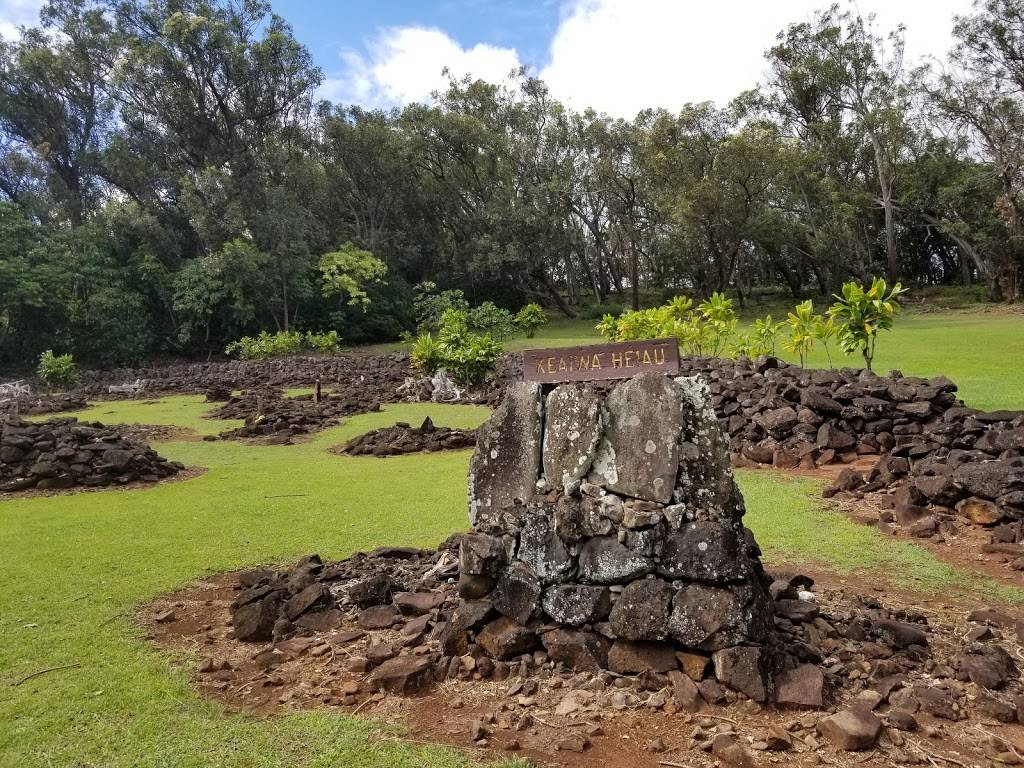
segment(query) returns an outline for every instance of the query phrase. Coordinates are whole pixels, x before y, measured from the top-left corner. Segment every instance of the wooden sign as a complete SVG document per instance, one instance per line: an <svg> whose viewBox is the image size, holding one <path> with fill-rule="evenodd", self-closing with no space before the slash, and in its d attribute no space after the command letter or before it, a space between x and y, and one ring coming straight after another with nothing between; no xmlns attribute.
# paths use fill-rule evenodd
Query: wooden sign
<svg viewBox="0 0 1024 768"><path fill-rule="evenodd" d="M679 374L679 356L677 339L667 338L550 349L527 350L523 352L524 366L524 380L533 382L552 383L630 378L646 371L654 371L669 375Z"/></svg>

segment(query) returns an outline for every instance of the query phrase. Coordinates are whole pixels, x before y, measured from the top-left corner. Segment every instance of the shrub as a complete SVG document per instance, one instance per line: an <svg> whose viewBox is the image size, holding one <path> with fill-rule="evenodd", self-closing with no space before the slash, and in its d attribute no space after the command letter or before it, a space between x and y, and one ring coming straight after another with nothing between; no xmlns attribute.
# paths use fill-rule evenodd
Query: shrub
<svg viewBox="0 0 1024 768"><path fill-rule="evenodd" d="M509 311L496 305L492 302L486 301L476 307L468 310L467 317L469 327L479 333L489 334L495 338L506 338L511 335L515 327L515 320Z"/></svg>
<svg viewBox="0 0 1024 768"><path fill-rule="evenodd" d="M847 355L860 351L868 370L872 370L878 333L884 330L891 330L896 315L901 309L896 299L906 291L898 281L887 294L886 280L879 278L873 278L871 287L867 289L854 282L846 282L842 288L842 295L835 295L836 301L829 310L830 319L835 321L836 333L840 346Z"/></svg>
<svg viewBox="0 0 1024 768"><path fill-rule="evenodd" d="M297 332L280 331L274 334L263 331L255 337L246 336L227 345L224 352L229 355L236 355L244 360L262 360L296 354L302 349L302 336Z"/></svg>
<svg viewBox="0 0 1024 768"><path fill-rule="evenodd" d="M304 338L304 344L309 350L326 355L336 355L340 350L340 338L337 331L331 330L332 331L317 333L307 332Z"/></svg>
<svg viewBox="0 0 1024 768"><path fill-rule="evenodd" d="M548 322L546 314L541 306L535 302L531 302L520 309L515 317L515 325L529 338L533 338L537 329Z"/></svg>
<svg viewBox="0 0 1024 768"><path fill-rule="evenodd" d="M691 299L684 296L677 296L662 306L648 309L627 311L616 317L606 314L596 328L603 337L611 341L628 341L642 339L675 337L683 351L691 355L720 355L729 348L728 342L734 334L737 323L731 301L722 294L715 293L695 310Z"/></svg>
<svg viewBox="0 0 1024 768"><path fill-rule="evenodd" d="M51 387L58 386L68 388L74 386L78 380L78 370L71 354L56 356L51 350L47 350L41 354L37 370L37 374L42 381Z"/></svg>
<svg viewBox="0 0 1024 768"><path fill-rule="evenodd" d="M582 319L599 320L608 315L615 316L621 315L625 309L622 304L613 302L600 303L602 304L587 305L580 309L579 314Z"/></svg>
<svg viewBox="0 0 1024 768"><path fill-rule="evenodd" d="M439 327L441 318L446 310L469 311L469 304L461 290L454 289L438 292L436 282L425 281L414 286L414 294L413 305L417 327L421 333L425 331L436 331Z"/></svg>
<svg viewBox="0 0 1024 768"><path fill-rule="evenodd" d="M439 322L438 336L436 341L429 332L421 334L414 343L411 352L412 363L420 372L430 375L443 368L456 382L463 384L475 384L481 382L494 371L497 362L503 351L501 346L490 333L478 334L470 330L467 310L448 309L443 312Z"/></svg>
<svg viewBox="0 0 1024 768"><path fill-rule="evenodd" d="M433 375L443 365L444 359L440 343L428 332L419 336L413 343L410 354L413 366L427 375Z"/></svg>

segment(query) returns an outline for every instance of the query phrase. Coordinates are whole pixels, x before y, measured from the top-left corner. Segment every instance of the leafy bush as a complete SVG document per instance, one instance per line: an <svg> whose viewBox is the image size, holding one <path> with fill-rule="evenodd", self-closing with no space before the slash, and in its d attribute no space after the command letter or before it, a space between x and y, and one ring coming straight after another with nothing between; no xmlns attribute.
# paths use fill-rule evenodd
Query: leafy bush
<svg viewBox="0 0 1024 768"><path fill-rule="evenodd" d="M754 331L736 335L730 347L731 354L735 357L746 357L752 359L765 355L774 355L776 351L776 339L778 332L785 324L784 322L775 322L770 314L764 318L754 320Z"/></svg>
<svg viewBox="0 0 1024 768"><path fill-rule="evenodd" d="M331 330L332 331L317 333L307 332L303 340L305 347L310 350L325 355L336 355L340 350L340 338L337 331Z"/></svg>
<svg viewBox="0 0 1024 768"><path fill-rule="evenodd" d="M297 332L280 331L274 334L262 330L256 338L247 336L227 345L224 352L228 355L236 355L244 360L262 360L296 354L302 349L302 335Z"/></svg>
<svg viewBox="0 0 1024 768"><path fill-rule="evenodd" d="M443 366L444 360L441 344L428 332L422 334L413 342L410 354L412 363L414 367L427 375L432 375Z"/></svg>
<svg viewBox="0 0 1024 768"><path fill-rule="evenodd" d="M520 309L515 317L515 325L529 338L533 338L537 329L548 322L546 314L541 306L535 302L531 302Z"/></svg>
<svg viewBox="0 0 1024 768"><path fill-rule="evenodd" d="M47 350L41 354L37 370L37 374L42 381L50 386L58 386L69 388L75 385L78 380L78 370L71 354L56 356L51 350Z"/></svg>
<svg viewBox="0 0 1024 768"><path fill-rule="evenodd" d="M414 297L413 304L417 327L421 333L425 331L436 331L439 327L442 316L446 310L469 311L469 304L462 291L457 289L438 292L436 283L429 281L425 281L414 286Z"/></svg>
<svg viewBox="0 0 1024 768"><path fill-rule="evenodd" d="M829 310L830 317L836 323L836 333L840 346L847 355L860 351L867 368L871 371L879 331L891 330L896 315L900 310L900 304L895 300L906 291L898 281L887 294L887 282L881 278L873 278L871 287L867 289L854 282L846 282L842 288L842 295L835 295L836 301Z"/></svg>
<svg viewBox="0 0 1024 768"><path fill-rule="evenodd" d="M469 309L467 315L468 324L471 329L479 333L488 333L495 338L506 338L512 335L515 328L515 320L509 311L496 305L492 302L486 301L476 307Z"/></svg>
<svg viewBox="0 0 1024 768"><path fill-rule="evenodd" d="M814 346L815 338L813 330L816 318L813 313L813 304L812 300L806 300L795 307L793 312L789 313L787 317L787 323L790 329L790 336L784 343L785 348L790 352L798 355L801 367L806 367L806 358Z"/></svg>
<svg viewBox="0 0 1024 768"><path fill-rule="evenodd" d="M662 306L648 309L627 311L616 317L606 314L596 328L603 337L611 341L626 341L642 339L675 337L684 353L692 355L719 355L730 348L728 342L735 333L737 323L731 300L718 292L694 309L692 300L684 296L677 296Z"/></svg>
<svg viewBox="0 0 1024 768"><path fill-rule="evenodd" d="M437 340L429 332L421 334L413 344L411 355L413 366L428 376L443 368L455 381L464 384L481 383L494 369L503 351L501 346L490 333L478 334L470 330L467 311L448 308L441 314Z"/></svg>

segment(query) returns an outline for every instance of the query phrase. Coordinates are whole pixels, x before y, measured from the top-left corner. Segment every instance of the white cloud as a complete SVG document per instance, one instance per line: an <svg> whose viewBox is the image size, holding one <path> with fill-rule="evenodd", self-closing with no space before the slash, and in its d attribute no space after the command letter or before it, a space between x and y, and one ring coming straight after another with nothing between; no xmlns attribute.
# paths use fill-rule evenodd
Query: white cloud
<svg viewBox="0 0 1024 768"><path fill-rule="evenodd" d="M370 46L366 54L351 50L341 55L346 68L342 76L326 78L319 95L336 101L351 102L374 107L387 107L428 100L432 92L443 88L447 82L441 72L447 67L456 78L467 74L497 83L521 65L516 50L483 44L463 48L444 32L435 28L405 27L384 30Z"/></svg>
<svg viewBox="0 0 1024 768"><path fill-rule="evenodd" d="M10 40L20 37L19 26L32 26L38 23L39 11L43 4L43 0L0 0L0 35L5 39Z"/></svg>
<svg viewBox="0 0 1024 768"><path fill-rule="evenodd" d="M826 7L830 0L647 0L578 0L568 6L551 44L549 63L540 71L555 96L580 109L589 106L616 116L631 117L645 107L664 107L674 112L687 102L713 100L722 104L761 80L766 70L763 54L774 43L776 34L790 23L807 20L815 10ZM953 14L969 12L971 0L860 0L852 7L863 15L877 14L876 31L886 33L900 23L907 24L907 62L929 55L942 56L949 47Z"/></svg>

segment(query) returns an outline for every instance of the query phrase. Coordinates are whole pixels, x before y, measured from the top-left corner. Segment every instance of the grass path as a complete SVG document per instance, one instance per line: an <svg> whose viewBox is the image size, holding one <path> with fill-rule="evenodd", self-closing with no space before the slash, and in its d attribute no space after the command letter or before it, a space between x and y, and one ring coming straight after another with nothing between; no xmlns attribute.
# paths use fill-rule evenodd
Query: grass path
<svg viewBox="0 0 1024 768"><path fill-rule="evenodd" d="M453 768L470 764L463 755L443 747L423 747L376 737L388 726L327 711L301 712L267 720L227 712L193 692L186 674L177 671L142 638L130 619L138 605L210 573L270 562L284 563L314 551L330 559L384 544L430 546L465 526L465 483L469 452L412 455L384 460L331 455L324 449L368 430L402 420L416 422L428 414L439 424L466 428L478 425L488 412L478 407L419 404L387 407L383 412L356 417L302 445L275 447L192 441L160 444L161 454L209 470L199 478L143 490L98 492L0 502L0 552L4 552L4 580L0 595L0 766L209 767L323 766ZM944 565L927 552L849 522L840 514L820 510L813 483L759 472L740 475L752 526L769 559L811 561L839 570L865 568L934 590L990 587ZM157 423L163 419L213 432L222 425L204 423L197 398L175 397L149 405L135 402L98 405L97 418ZM80 666L48 673L16 687L9 683L39 670L71 664ZM1024 590L1000 589L1003 598L1024 603Z"/></svg>

